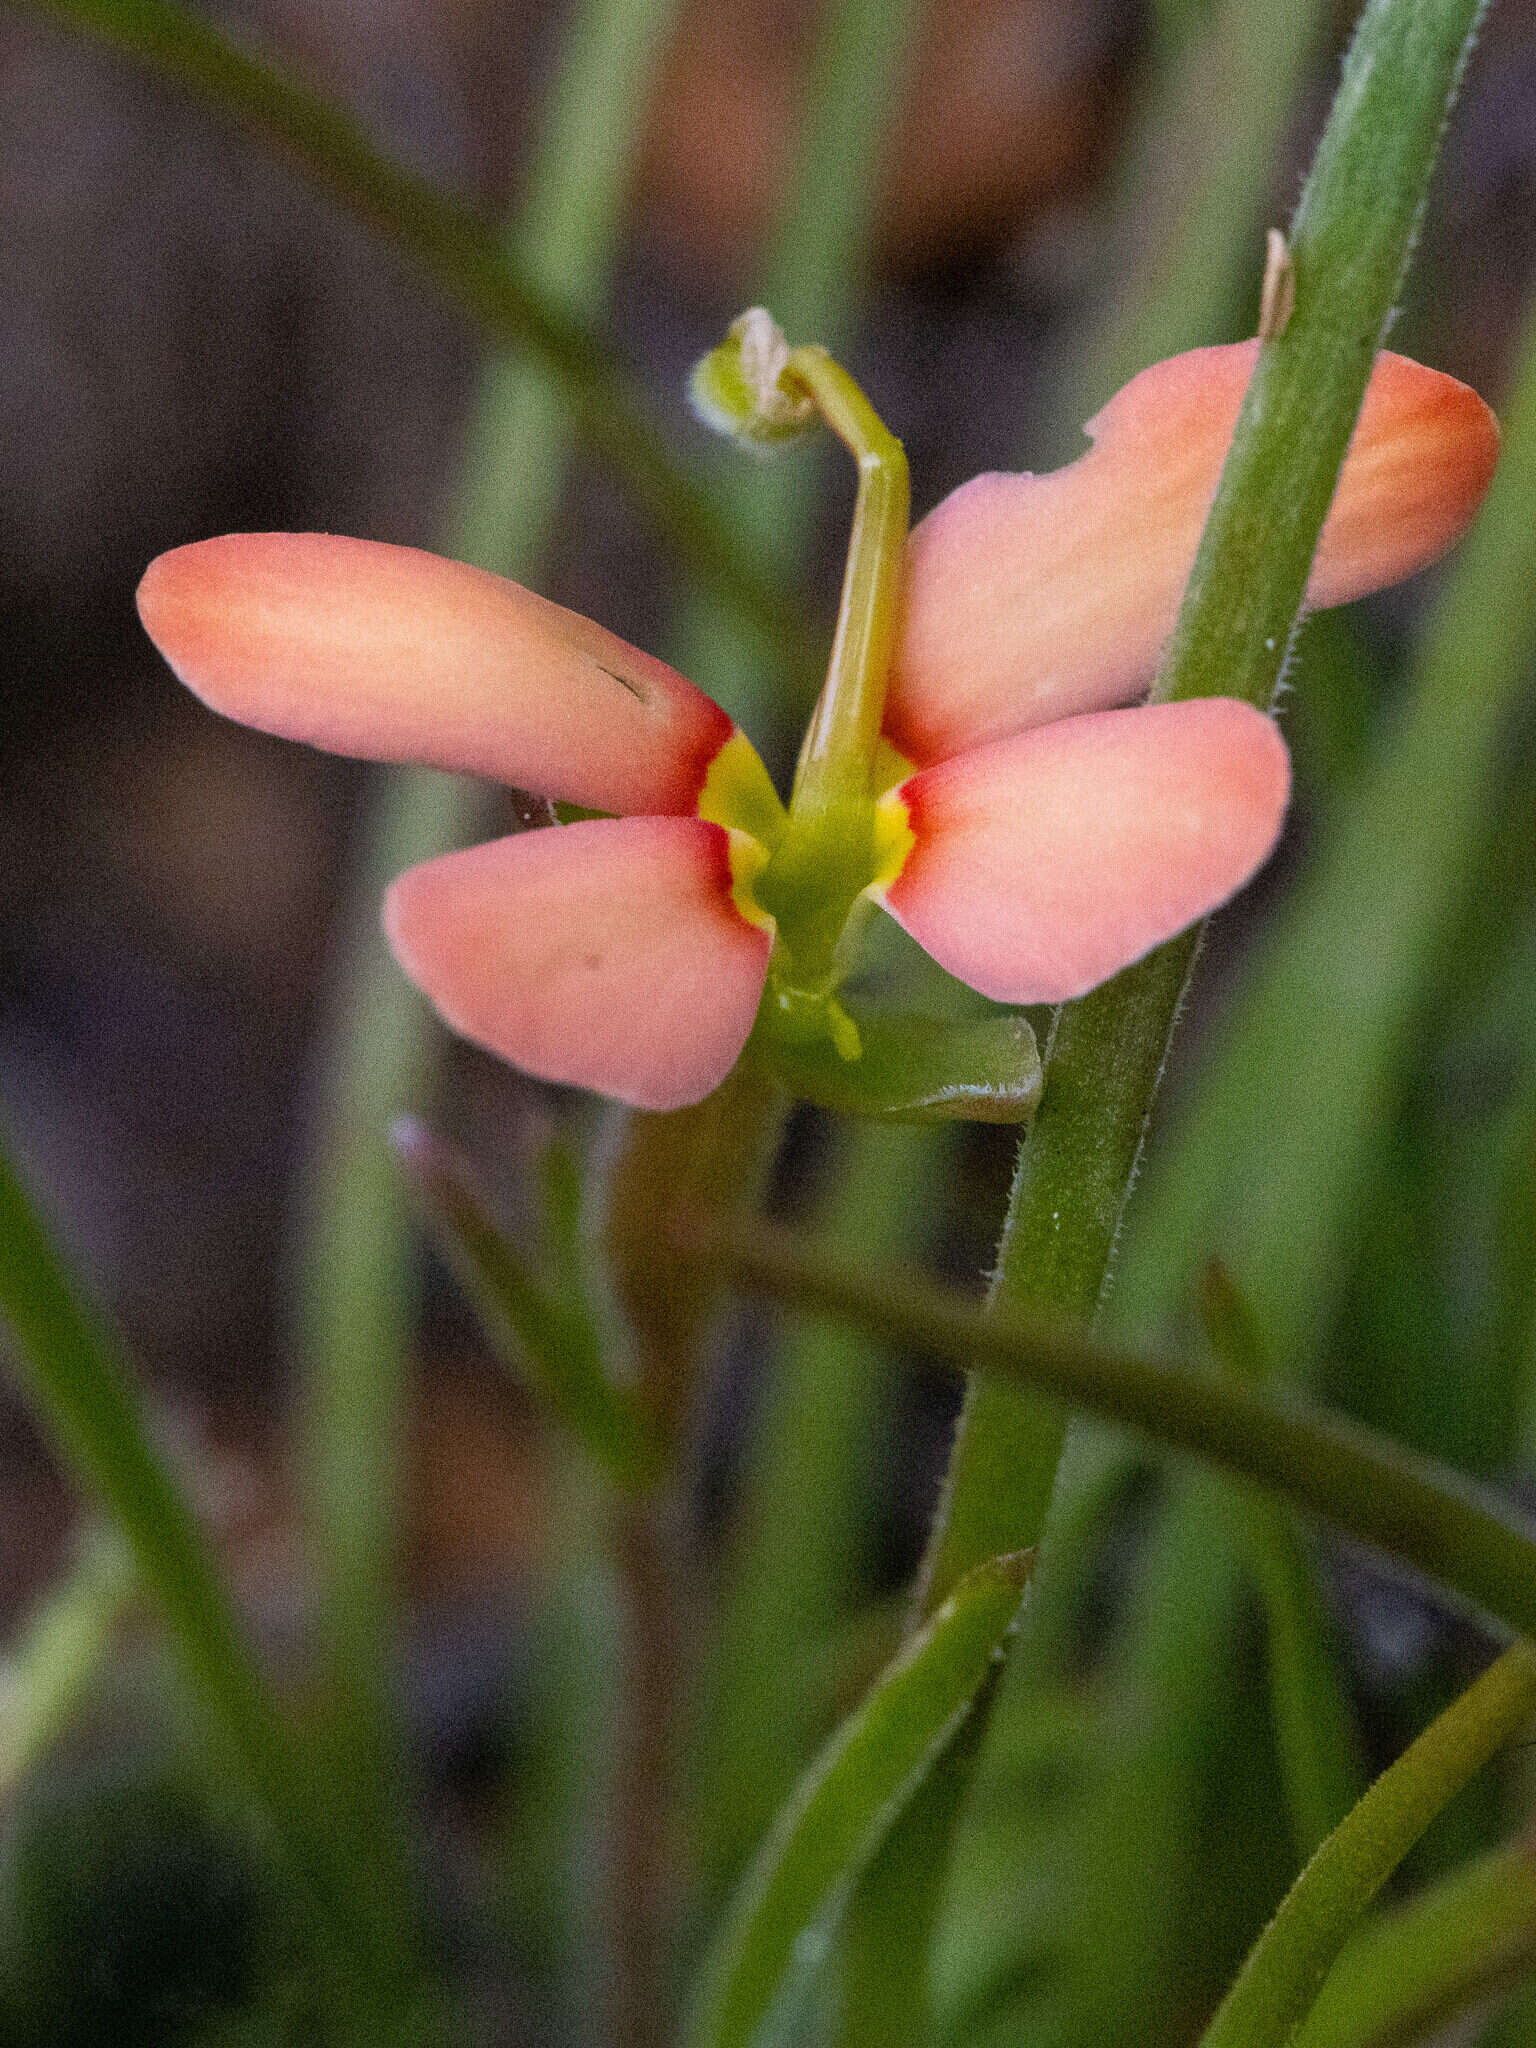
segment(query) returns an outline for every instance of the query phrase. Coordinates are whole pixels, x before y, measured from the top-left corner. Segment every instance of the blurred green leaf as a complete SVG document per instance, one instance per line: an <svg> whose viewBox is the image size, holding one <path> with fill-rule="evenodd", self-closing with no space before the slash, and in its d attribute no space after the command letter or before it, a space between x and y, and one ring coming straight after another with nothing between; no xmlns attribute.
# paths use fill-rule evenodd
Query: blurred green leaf
<svg viewBox="0 0 1536 2048"><path fill-rule="evenodd" d="M1355 1802L1361 1790L1359 1760L1350 1708L1339 1670L1336 1643L1311 1556L1286 1508L1259 1495L1228 1493L1231 1528L1261 1597L1266 1627L1268 1673L1275 1735L1286 1787L1298 1863L1304 1864ZM1246 1382L1262 1384L1274 1376L1274 1356L1251 1305L1219 1261L1209 1262L1202 1276L1199 1307L1207 1341L1219 1364Z"/></svg>
<svg viewBox="0 0 1536 2048"><path fill-rule="evenodd" d="M835 1718L835 1687L846 1680L828 1657L834 1630L860 1591L860 1539L884 1439L890 1380L868 1342L844 1326L812 1319L787 1330L766 1374L723 1561L718 1631L705 1686L695 1830L707 1896L733 1881ZM826 1169L831 1184L819 1211L818 1232L852 1256L899 1257L928 1225L928 1194L944 1153L925 1131L864 1123L836 1131Z"/></svg>
<svg viewBox="0 0 1536 2048"><path fill-rule="evenodd" d="M1074 1672L1064 1708L1065 1676L1010 1666L997 1690L992 1726L954 1843L950 1908L941 1927L938 1967L943 2042L957 2048L995 2048L1026 2040L1032 2048L1144 2048L1178 2039L1194 1976L1218 1959L1186 1952L1191 1898L1211 1868L1201 1824L1225 1753L1220 1740L1233 1703L1223 1683L1231 1612L1199 1592L1214 1577L1230 1588L1236 1573L1222 1486L1203 1473L1179 1474L1181 1513L1162 1516L1134 1561L1122 1597L1128 1625L1103 1651L1104 1664L1087 1679ZM1238 1855L1224 1891L1230 1904L1259 1892L1257 1915L1244 1921L1233 1964L1288 1874L1262 1852ZM1073 1740L1040 1747L1065 1717ZM1036 1583L1043 1590L1052 1562L1043 1545Z"/></svg>
<svg viewBox="0 0 1536 2048"><path fill-rule="evenodd" d="M1019 1608L1028 1561L1007 1557L983 1565L963 1581L887 1670L860 1708L842 1726L804 1777L748 1872L704 1970L684 2038L691 2048L748 2048L782 1996L811 1973L826 1951L837 1916L858 1876L965 1716Z"/></svg>
<svg viewBox="0 0 1536 2048"><path fill-rule="evenodd" d="M1282 7L1255 0L1163 0L1163 12L1178 16L1178 31L1139 112L1132 142L1116 178L1115 293L1089 333L1074 347L1058 411L1064 429L1075 429L1142 368L1183 350L1238 338L1242 320L1256 312L1267 208L1279 180L1281 144L1309 63L1320 51L1331 11L1318 0L1294 0ZM1078 452L1063 433L1063 457Z"/></svg>
<svg viewBox="0 0 1536 2048"><path fill-rule="evenodd" d="M10 1794L45 1752L68 1719L102 1664L138 1586L132 1555L115 1534L98 1531L88 1537L81 1556L61 1582L49 1591L25 1622L19 1637L0 1660L0 1799Z"/></svg>
<svg viewBox="0 0 1536 2048"><path fill-rule="evenodd" d="M332 1799L277 1714L209 1544L184 1493L153 1445L115 1344L77 1293L11 1166L0 1158L0 1309L15 1340L14 1360L37 1415L81 1486L105 1508L129 1547L142 1585L159 1606L181 1665L220 1736L247 1798L269 1826L292 1876L308 1894L316 1937L332 1962L341 1965L348 1992L376 2012L386 2011L408 1973L400 1923L403 1901L382 1891L360 1843L335 1828Z"/></svg>
<svg viewBox="0 0 1536 2048"><path fill-rule="evenodd" d="M1314 2001L1327 1972L1376 1893L1426 1827L1475 1772L1536 1710L1536 1651L1524 1642L1509 1650L1411 1745L1375 1783L1313 1857L1249 1956L1243 1970L1202 2039L1201 2048L1284 2048Z"/></svg>

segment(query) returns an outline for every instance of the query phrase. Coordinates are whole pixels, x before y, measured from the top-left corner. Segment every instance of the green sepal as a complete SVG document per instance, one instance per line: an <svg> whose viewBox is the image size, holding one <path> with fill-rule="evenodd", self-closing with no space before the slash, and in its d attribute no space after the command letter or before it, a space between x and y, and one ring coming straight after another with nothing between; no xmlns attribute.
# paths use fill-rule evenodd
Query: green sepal
<svg viewBox="0 0 1536 2048"><path fill-rule="evenodd" d="M1027 1019L1017 1012L991 1013L964 1022L893 1010L844 997L863 1048L860 1058L843 1059L828 1036L791 1040L760 1024L749 1041L748 1056L795 1096L844 1113L894 1122L972 1121L1023 1125L1033 1116L1041 1090L1041 1063L1035 1035Z"/></svg>

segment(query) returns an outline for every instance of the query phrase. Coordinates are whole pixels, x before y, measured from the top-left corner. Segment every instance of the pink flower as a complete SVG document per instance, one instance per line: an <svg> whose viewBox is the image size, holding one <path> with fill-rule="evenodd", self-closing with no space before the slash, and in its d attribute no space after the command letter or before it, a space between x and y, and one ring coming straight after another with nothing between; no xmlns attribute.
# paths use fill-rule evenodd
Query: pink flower
<svg viewBox="0 0 1536 2048"><path fill-rule="evenodd" d="M398 959L455 1030L533 1073L661 1110L701 1099L734 1065L757 1015L775 944L775 922L753 892L784 830L784 812L755 753L724 712L680 675L595 625L503 579L411 549L320 535L233 535L172 550L149 567L137 599L144 625L182 680L215 709L254 726L346 754L467 771L615 815L498 840L412 868L387 893L384 923ZM1091 452L1050 476L981 476L949 497L910 536L903 616L884 723L901 762L871 795L877 824L865 896L883 904L943 966L985 995L1014 1004L1061 1000L1084 992L1232 895L1272 850L1288 797L1288 757L1272 721L1234 699L1119 709L1146 689L1173 618L1249 374L1254 343L1175 357L1135 378L1090 425ZM1392 355L1380 357L1308 590L1312 604L1334 604L1410 574L1458 537L1487 487L1498 447L1493 417L1465 385Z"/></svg>

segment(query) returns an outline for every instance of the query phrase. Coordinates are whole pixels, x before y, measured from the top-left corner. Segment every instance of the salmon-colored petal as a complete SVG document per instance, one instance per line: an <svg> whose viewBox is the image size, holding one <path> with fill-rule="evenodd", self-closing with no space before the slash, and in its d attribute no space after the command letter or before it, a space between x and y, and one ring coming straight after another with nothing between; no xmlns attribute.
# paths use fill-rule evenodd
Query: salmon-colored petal
<svg viewBox="0 0 1536 2048"><path fill-rule="evenodd" d="M1133 379L1087 427L1094 447L1077 462L1045 476L985 474L957 490L920 523L909 540L904 609L886 714L887 733L904 757L922 766L984 741L1065 716L1127 702L1147 687L1172 624L1256 355L1257 342L1192 351L1155 365ZM1398 580L1442 553L1468 524L1490 480L1498 449L1497 425L1484 403L1467 386L1397 355L1379 356L1309 584L1308 603L1329 606Z"/></svg>
<svg viewBox="0 0 1536 2048"><path fill-rule="evenodd" d="M1274 846L1289 794L1288 756L1273 721L1235 699L1204 700L1081 715L999 741L918 773L899 792L915 842L901 871L883 892L887 909L942 966L986 996L1015 1003L1059 1001L1079 996L1225 900L1251 876Z"/></svg>
<svg viewBox="0 0 1536 2048"><path fill-rule="evenodd" d="M709 763L733 730L729 717L682 676L585 619L497 576L413 549L324 534L228 535L178 548L152 562L137 595L143 624L180 678L213 708L245 723L344 754L465 770L603 811L690 814Z"/></svg>
<svg viewBox="0 0 1536 2048"><path fill-rule="evenodd" d="M645 1109L670 1109L702 1099L729 1073L751 1028L764 981L772 934L741 916L732 899L728 833L698 820L651 817L594 821L519 835L440 857L404 873L385 895L384 923L397 959L455 1031L537 1076L595 1090Z"/></svg>

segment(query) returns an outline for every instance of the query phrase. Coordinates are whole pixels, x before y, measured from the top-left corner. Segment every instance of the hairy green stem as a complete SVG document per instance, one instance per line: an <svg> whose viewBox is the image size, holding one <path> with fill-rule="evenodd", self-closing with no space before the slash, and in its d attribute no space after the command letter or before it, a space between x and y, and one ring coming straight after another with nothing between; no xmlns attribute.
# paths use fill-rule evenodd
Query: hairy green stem
<svg viewBox="0 0 1536 2048"><path fill-rule="evenodd" d="M829 1312L907 1351L931 1354L957 1367L1141 1430L1166 1448L1194 1453L1234 1475L1257 1482L1414 1567L1516 1631L1536 1636L1536 1531L1517 1513L1452 1470L1335 1416L1188 1365L1165 1364L1098 1340L1074 1322L1042 1310L1003 1302L981 1311L957 1294L893 1270L833 1258L805 1245L798 1235L761 1221L722 1240L721 1255L740 1280L802 1310Z"/></svg>

